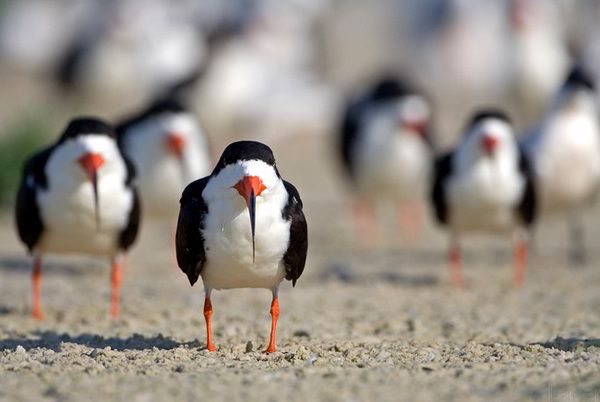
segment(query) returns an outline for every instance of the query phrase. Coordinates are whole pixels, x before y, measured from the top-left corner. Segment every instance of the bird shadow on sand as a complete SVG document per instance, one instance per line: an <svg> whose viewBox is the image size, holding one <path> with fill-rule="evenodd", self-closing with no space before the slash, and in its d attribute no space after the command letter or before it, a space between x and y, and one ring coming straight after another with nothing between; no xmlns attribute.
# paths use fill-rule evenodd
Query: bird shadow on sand
<svg viewBox="0 0 600 402"><path fill-rule="evenodd" d="M102 349L109 347L113 350L123 351L126 350L144 350L156 348L163 350L168 350L183 346L195 347L200 346L197 341L181 343L160 334L149 337L139 334L134 334L128 338L110 337L105 337L95 334L86 333L74 336L69 335L64 333L60 334L54 331L40 331L33 333L33 337L12 338L0 340L0 351L15 351L18 346L22 346L26 350L38 348L50 349L56 352L60 352L64 343L71 343L97 349Z"/></svg>
<svg viewBox="0 0 600 402"><path fill-rule="evenodd" d="M407 286L412 287L426 287L435 286L438 282L437 276L428 274L405 274L392 269L379 269L375 271L360 273L355 270L348 264L338 262L329 265L321 270L319 277L319 281L337 281L345 283L387 283Z"/></svg>
<svg viewBox="0 0 600 402"><path fill-rule="evenodd" d="M79 261L57 261L50 260L46 261L43 261L43 275L66 275L70 276L75 275L81 275L85 274L87 270L82 268L90 267L91 268L97 269L103 265L98 261L91 260ZM0 272L6 272L21 273L29 275L31 272L33 259L25 256L2 256L0 259Z"/></svg>
<svg viewBox="0 0 600 402"><path fill-rule="evenodd" d="M537 343L533 343L533 345L538 345L547 348L551 348L569 352L572 351L584 351L590 348L598 348L600 351L600 339L590 338L566 338L558 337L550 341Z"/></svg>

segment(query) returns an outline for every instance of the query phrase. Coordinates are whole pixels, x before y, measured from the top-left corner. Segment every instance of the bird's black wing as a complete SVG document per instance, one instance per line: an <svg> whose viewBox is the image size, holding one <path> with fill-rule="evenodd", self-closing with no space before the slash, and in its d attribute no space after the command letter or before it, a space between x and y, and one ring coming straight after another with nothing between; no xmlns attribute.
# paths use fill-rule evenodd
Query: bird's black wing
<svg viewBox="0 0 600 402"><path fill-rule="evenodd" d="M435 211L435 215L439 223L444 224L448 224L448 212L447 197L445 185L449 177L452 173L452 153L449 153L436 160L434 168L434 176L433 185L431 193L431 201Z"/></svg>
<svg viewBox="0 0 600 402"><path fill-rule="evenodd" d="M119 248L126 251L136 240L139 230L141 216L139 195L134 180L136 176L135 168L133 164L121 151L121 155L126 166L127 173L125 183L126 187L132 192L132 206L129 215L126 227L121 232L119 239Z"/></svg>
<svg viewBox="0 0 600 402"><path fill-rule="evenodd" d="M17 196L15 212L15 217L17 229L20 238L27 246L30 253L37 243L43 231L44 226L41 218L39 208L36 201L36 194L39 189L44 189L48 186L45 168L53 147L49 147L31 157L25 164L21 181Z"/></svg>
<svg viewBox="0 0 600 402"><path fill-rule="evenodd" d="M189 184L183 192L180 202L180 209L176 232L176 246L177 262L180 268L187 276L191 285L197 281L200 274L206 261L204 245L204 239L201 231L204 227L204 218L208 212L208 208L202 197L202 193L208 181L209 177L205 177Z"/></svg>
<svg viewBox="0 0 600 402"><path fill-rule="evenodd" d="M535 176L532 165L524 151L520 146L519 149L519 170L525 181L525 186L522 197L517 207L517 211L523 223L527 226L533 225L536 216L538 204L535 188Z"/></svg>
<svg viewBox="0 0 600 402"><path fill-rule="evenodd" d="M352 178L354 175L354 168L353 151L360 134L361 122L364 117L365 110L367 105L365 100L359 99L361 100L352 100L346 107L343 114L340 130L340 139L341 159L344 167Z"/></svg>
<svg viewBox="0 0 600 402"><path fill-rule="evenodd" d="M283 210L283 218L287 221L291 221L290 228L290 235L288 247L283 257L286 273L285 279L292 281L293 287L304 270L307 254L308 245L307 222L302 210L303 205L298 192L292 184L286 181L283 181L288 194L288 200Z"/></svg>

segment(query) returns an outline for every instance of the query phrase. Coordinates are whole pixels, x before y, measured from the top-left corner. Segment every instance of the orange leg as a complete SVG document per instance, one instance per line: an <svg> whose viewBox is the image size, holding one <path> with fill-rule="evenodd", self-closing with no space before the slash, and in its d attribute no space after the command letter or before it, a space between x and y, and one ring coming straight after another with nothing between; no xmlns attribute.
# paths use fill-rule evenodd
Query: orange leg
<svg viewBox="0 0 600 402"><path fill-rule="evenodd" d="M422 226L423 219L423 211L420 204L415 201L400 204L397 209L397 217L400 236L410 241L415 241L419 238Z"/></svg>
<svg viewBox="0 0 600 402"><path fill-rule="evenodd" d="M116 319L119 315L120 307L120 289L122 281L121 265L116 257L112 260L111 283L111 316Z"/></svg>
<svg viewBox="0 0 600 402"><path fill-rule="evenodd" d="M528 256L528 249L526 241L519 240L515 242L514 249L514 262L515 268L514 272L513 283L515 287L519 287L523 285L525 276L525 270L527 262Z"/></svg>
<svg viewBox="0 0 600 402"><path fill-rule="evenodd" d="M41 261L40 257L35 256L33 264L32 279L33 292L32 309L32 317L40 321L43 317L41 306Z"/></svg>
<svg viewBox="0 0 600 402"><path fill-rule="evenodd" d="M205 297L204 310L204 315L206 324L207 340L207 344L206 349L211 352L215 351L216 349L212 341L212 337L211 318L213 314L212 304L210 298L210 292L207 292Z"/></svg>
<svg viewBox="0 0 600 402"><path fill-rule="evenodd" d="M276 335L276 327L280 311L279 307L278 298L276 292L273 297L271 306L270 313L272 317L272 323L270 337L269 345L265 353L271 353L276 351L275 341Z"/></svg>
<svg viewBox="0 0 600 402"><path fill-rule="evenodd" d="M459 246L455 245L450 247L448 256L451 279L451 281L455 287L460 288L464 288L464 283L461 270L462 270L461 252Z"/></svg>
<svg viewBox="0 0 600 402"><path fill-rule="evenodd" d="M377 230L376 229L376 218L375 209L373 205L364 201L356 201L354 205L354 211L357 230L361 242L370 245L376 243Z"/></svg>

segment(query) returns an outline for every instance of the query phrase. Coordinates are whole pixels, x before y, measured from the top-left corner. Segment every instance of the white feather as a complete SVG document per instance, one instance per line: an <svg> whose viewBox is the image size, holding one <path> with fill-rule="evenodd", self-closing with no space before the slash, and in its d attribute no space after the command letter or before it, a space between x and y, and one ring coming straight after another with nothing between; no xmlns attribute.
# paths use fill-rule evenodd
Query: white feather
<svg viewBox="0 0 600 402"><path fill-rule="evenodd" d="M556 212L580 208L590 203L597 192L600 181L600 125L597 115L595 100L591 91L580 92L571 97L569 90L562 90L541 126L523 143L534 164L540 189L542 211L547 212Z"/></svg>
<svg viewBox="0 0 600 402"><path fill-rule="evenodd" d="M126 167L114 140L102 135L86 135L67 140L56 148L47 162L46 171L48 182L47 190L39 189L36 197L44 227L44 232L35 251L41 253L79 253L114 256L118 251L118 236L128 223L129 214L133 204L133 194L125 185L127 173ZM77 159L87 152L100 153L106 162L98 170L98 188L100 227L96 228L93 188L81 166L77 163Z"/></svg>
<svg viewBox="0 0 600 402"><path fill-rule="evenodd" d="M143 203L143 211L146 216L174 218L177 214L179 205L178 201L182 191L191 181L208 175L209 171L210 156L205 136L201 129L193 117L182 113L168 113L146 119L128 130L124 138L124 151L131 159L136 167L140 192ZM171 133L176 133L186 139L182 157L184 169L176 156L169 152L166 146L167 137Z"/></svg>
<svg viewBox="0 0 600 402"><path fill-rule="evenodd" d="M448 201L450 205L450 219L452 228L455 232L474 231L503 232L513 229L516 224L515 209L522 196L525 184L524 178L520 174L518 170L518 150L513 135L512 130L508 124L499 120L489 119L475 126L476 131L467 136L463 142L458 148L452 162L454 172L447 184ZM484 135L494 136L498 141L497 149L492 156L485 156L481 149L481 141Z"/></svg>
<svg viewBox="0 0 600 402"><path fill-rule="evenodd" d="M360 137L353 149L353 158L356 162L356 171L358 189L363 197L375 199L387 199L393 201L409 201L420 200L424 197L429 179L432 154L425 140L418 134L399 127L400 116L413 117L417 120L428 120L428 110L423 110L423 104L413 102L413 97L409 97L399 102L393 102L385 107L375 109L366 118Z"/></svg>
<svg viewBox="0 0 600 402"><path fill-rule="evenodd" d="M207 287L219 289L251 287L275 289L285 276L285 269L282 260L284 254L288 247L290 223L282 218L282 211L288 199L288 194L282 181L271 166L261 161L253 160L240 162L226 167L216 176L210 179L202 195L208 207L203 234L207 262L201 273L204 282ZM252 258L252 243L249 213L245 201L233 186L245 176L259 176L266 188L256 199L256 256L254 264Z"/></svg>

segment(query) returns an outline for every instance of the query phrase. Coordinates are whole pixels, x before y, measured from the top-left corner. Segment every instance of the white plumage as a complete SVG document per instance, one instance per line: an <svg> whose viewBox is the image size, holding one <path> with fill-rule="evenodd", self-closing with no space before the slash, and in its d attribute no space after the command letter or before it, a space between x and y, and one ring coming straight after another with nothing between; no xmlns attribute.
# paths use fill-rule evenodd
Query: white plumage
<svg viewBox="0 0 600 402"><path fill-rule="evenodd" d="M475 127L473 132L468 134L461 145L457 148L453 162L453 168L454 172L447 183L448 200L451 211L450 219L452 230L456 233L471 231L489 231L494 232L511 230L517 222L514 212L522 197L525 183L517 168L519 159L518 148L511 128L508 122L497 120L488 119ZM497 150L493 157L486 156L480 148L485 136L490 136L497 141Z"/></svg>
<svg viewBox="0 0 600 402"><path fill-rule="evenodd" d="M288 247L289 239L290 222L283 219L281 212L288 200L288 194L281 179L276 174L272 167L261 161L254 160L241 162L226 167L209 181L202 195L206 202L210 211L205 220L205 227L202 231L205 242L207 262L202 272L202 277L207 287L216 289L239 288L246 287L275 289L283 279L285 274L282 258ZM256 199L256 255L253 263L251 230L247 206L233 186L245 176L255 176L260 177L266 188Z"/></svg>
<svg viewBox="0 0 600 402"><path fill-rule="evenodd" d="M140 193L143 203L143 213L149 217L174 219L177 215L179 198L183 189L188 183L209 173L211 159L205 134L195 118L192 114L184 111L162 111L151 115L124 128L120 134L123 151L133 162L137 170ZM180 154L175 154L169 144L170 136L174 136L181 144Z"/></svg>
<svg viewBox="0 0 600 402"><path fill-rule="evenodd" d="M48 253L81 253L93 255L116 256L119 247L117 240L120 232L126 227L133 204L133 194L126 186L127 169L114 140L104 135L86 135L72 138L57 147L48 160L46 167L49 188L38 190L36 197L44 227L44 232L35 250L35 254ZM93 188L85 173L78 164L74 163L80 155L88 152L101 154L105 161L98 174L99 221L102 223L97 228L94 206Z"/></svg>
<svg viewBox="0 0 600 402"><path fill-rule="evenodd" d="M356 162L356 182L359 193L365 198L372 200L381 199L394 202L419 201L423 198L429 181L430 169L432 154L429 146L420 133L416 132L411 128L402 125L402 118L412 121L426 122L429 118L429 107L422 97L415 95L410 95L370 111L365 118L364 124L353 150L353 158Z"/></svg>
<svg viewBox="0 0 600 402"><path fill-rule="evenodd" d="M589 205L597 193L600 182L600 125L598 120L596 103L593 91L580 91L573 95L570 89L563 89L538 129L524 141L525 148L533 160L539 184L542 206L542 210L547 213L568 211Z"/></svg>

